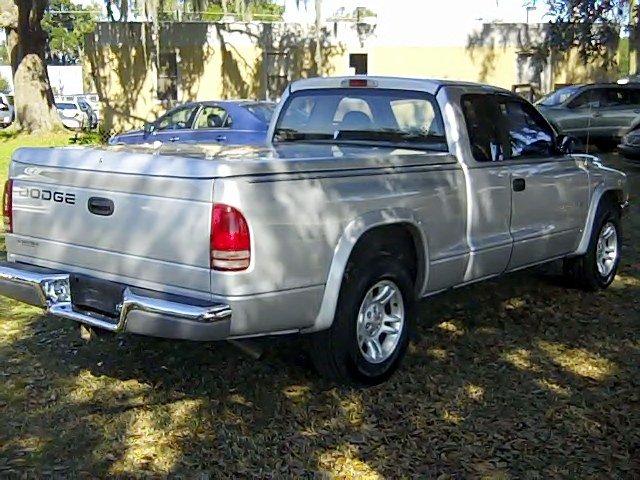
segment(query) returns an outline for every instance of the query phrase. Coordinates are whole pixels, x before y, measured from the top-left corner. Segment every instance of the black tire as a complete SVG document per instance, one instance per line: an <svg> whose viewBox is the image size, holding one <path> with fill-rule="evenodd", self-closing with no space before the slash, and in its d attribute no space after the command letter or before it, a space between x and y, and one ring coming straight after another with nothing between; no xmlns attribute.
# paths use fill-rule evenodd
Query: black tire
<svg viewBox="0 0 640 480"><path fill-rule="evenodd" d="M620 211L611 198L605 197L599 204L595 217L587 252L581 256L564 260L564 274L573 284L587 291L594 291L607 288L613 281L616 275L621 256L622 240L622 230L620 218ZM598 246L598 240L603 229L610 224L615 228L617 246L617 256L609 273L603 274L599 271L597 262Z"/></svg>
<svg viewBox="0 0 640 480"><path fill-rule="evenodd" d="M406 352L409 343L415 309L414 283L412 279L412 256L399 251L394 253L376 248L366 248L367 252L377 252L373 254L362 252L350 260L345 273L332 326L327 330L312 334L310 340L310 355L318 372L327 379L340 383L363 385L374 385L386 381L399 366ZM379 363L373 363L366 359L358 344L357 333L358 314L365 295L379 282L384 280L391 281L397 286L401 294L404 307L404 323L396 345L387 359Z"/></svg>

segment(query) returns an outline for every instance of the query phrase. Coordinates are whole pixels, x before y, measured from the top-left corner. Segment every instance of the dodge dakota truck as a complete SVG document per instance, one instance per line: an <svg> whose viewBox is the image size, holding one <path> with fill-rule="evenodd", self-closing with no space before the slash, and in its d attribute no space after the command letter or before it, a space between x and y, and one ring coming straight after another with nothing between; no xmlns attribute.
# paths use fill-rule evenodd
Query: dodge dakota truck
<svg viewBox="0 0 640 480"><path fill-rule="evenodd" d="M614 279L621 255L621 216L627 200L625 175L602 164L595 156L572 153L571 139L559 135L530 103L507 91L485 85L446 81L357 76L305 79L289 85L271 121L265 147L227 147L191 144L65 148L19 148L13 155L4 197L7 261L0 265L0 294L46 309L49 318L69 319L98 329L169 338L206 341L298 333L303 335L319 372L337 381L371 384L383 381L396 370L405 353L416 317L415 301L443 291L549 261L562 261L566 277L588 290L606 288Z"/></svg>

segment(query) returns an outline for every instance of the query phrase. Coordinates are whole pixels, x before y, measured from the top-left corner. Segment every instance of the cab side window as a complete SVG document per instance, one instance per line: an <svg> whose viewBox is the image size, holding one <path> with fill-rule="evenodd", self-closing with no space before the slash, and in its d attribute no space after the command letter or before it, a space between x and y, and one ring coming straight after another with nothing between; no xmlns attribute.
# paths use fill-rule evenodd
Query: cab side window
<svg viewBox="0 0 640 480"><path fill-rule="evenodd" d="M472 152L474 159L479 162L485 162L500 161L504 159L504 151L500 136L498 117L497 104L493 95L485 94L467 94L462 96L461 101L462 108Z"/></svg>
<svg viewBox="0 0 640 480"><path fill-rule="evenodd" d="M503 118L503 122L508 132L509 144L508 159L518 159L532 157L546 157L555 155L554 138L554 133L552 129L539 112L532 106L516 99L507 98L499 100L499 108Z"/></svg>

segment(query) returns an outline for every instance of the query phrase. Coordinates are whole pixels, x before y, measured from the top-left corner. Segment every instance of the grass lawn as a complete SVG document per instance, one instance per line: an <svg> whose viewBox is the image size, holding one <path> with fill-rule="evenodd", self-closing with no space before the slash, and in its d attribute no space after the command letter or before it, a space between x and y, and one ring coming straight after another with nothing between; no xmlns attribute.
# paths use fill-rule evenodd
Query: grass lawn
<svg viewBox="0 0 640 480"><path fill-rule="evenodd" d="M640 184L640 168L615 158L612 164L628 172L633 203L626 224L623 259L617 279L608 291L588 293L562 286L556 278L522 272L434 297L421 304L417 331L402 369L387 383L371 389L338 388L319 379L305 361L299 340L287 338L266 342L266 358L256 362L225 343L194 343L109 334L87 343L81 339L74 323L44 316L37 310L0 298L0 478L350 478L369 479L392 478L459 479L640 478L640 205L636 202Z"/></svg>
<svg viewBox="0 0 640 480"><path fill-rule="evenodd" d="M0 178L4 184L7 175L9 163L13 152L16 148L23 147L40 147L68 145L74 143L75 134L66 131L60 133L32 135L20 134L17 135L10 131L0 131Z"/></svg>

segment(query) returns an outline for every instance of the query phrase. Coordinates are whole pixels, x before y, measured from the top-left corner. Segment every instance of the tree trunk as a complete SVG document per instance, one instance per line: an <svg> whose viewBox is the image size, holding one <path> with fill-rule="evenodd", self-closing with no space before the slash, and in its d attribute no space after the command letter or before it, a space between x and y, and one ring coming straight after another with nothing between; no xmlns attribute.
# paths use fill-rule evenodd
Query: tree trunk
<svg viewBox="0 0 640 480"><path fill-rule="evenodd" d="M122 22L126 22L128 21L129 11L129 0L121 0L120 5L120 21Z"/></svg>
<svg viewBox="0 0 640 480"><path fill-rule="evenodd" d="M629 19L631 23L631 29L629 37L629 75L638 75L638 67L640 63L640 21L638 9L637 0L631 0L629 7Z"/></svg>
<svg viewBox="0 0 640 480"><path fill-rule="evenodd" d="M17 21L7 27L7 47L12 67L14 86L14 97L16 121L17 128L28 132L57 130L62 127L55 105L45 61L45 51L47 35L43 28L41 23L47 0L14 0L17 7Z"/></svg>

